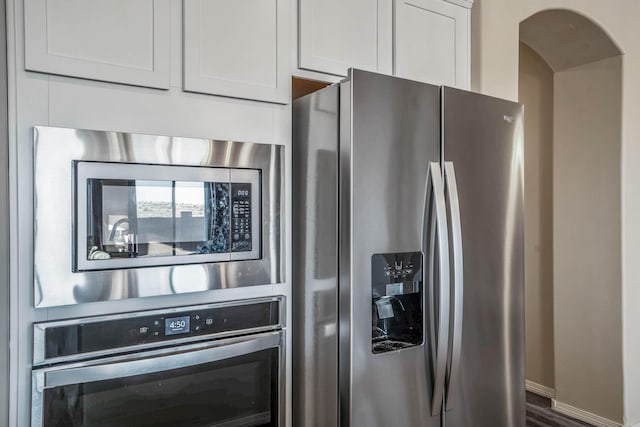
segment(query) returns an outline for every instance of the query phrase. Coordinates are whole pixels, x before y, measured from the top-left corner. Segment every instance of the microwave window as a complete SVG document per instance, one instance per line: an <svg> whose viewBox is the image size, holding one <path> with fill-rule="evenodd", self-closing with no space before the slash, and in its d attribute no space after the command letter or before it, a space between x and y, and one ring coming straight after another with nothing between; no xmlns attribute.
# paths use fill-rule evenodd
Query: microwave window
<svg viewBox="0 0 640 427"><path fill-rule="evenodd" d="M122 258L130 258L224 253L229 252L251 251L253 245L251 223L251 183L108 179L90 178L87 182L87 260Z"/></svg>

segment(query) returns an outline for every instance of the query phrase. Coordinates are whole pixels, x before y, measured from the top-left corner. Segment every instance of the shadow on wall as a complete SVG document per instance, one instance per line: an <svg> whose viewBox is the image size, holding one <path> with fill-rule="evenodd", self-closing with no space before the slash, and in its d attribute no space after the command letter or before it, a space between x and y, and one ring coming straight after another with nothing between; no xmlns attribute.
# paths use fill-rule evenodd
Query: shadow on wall
<svg viewBox="0 0 640 427"><path fill-rule="evenodd" d="M559 407L572 407L621 423L623 415L621 293L621 198L620 180L622 81L622 52L601 27L586 17L572 11L555 9L537 13L520 23L521 54L520 69L520 101L525 104L525 170L525 217L527 377L529 387L552 393ZM548 63L547 72L539 62Z"/></svg>

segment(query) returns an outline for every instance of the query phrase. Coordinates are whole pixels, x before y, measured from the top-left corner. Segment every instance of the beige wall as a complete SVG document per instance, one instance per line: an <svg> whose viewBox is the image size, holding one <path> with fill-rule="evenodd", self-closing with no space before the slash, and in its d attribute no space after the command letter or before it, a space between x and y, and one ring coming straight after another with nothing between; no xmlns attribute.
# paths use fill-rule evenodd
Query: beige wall
<svg viewBox="0 0 640 427"><path fill-rule="evenodd" d="M509 99L516 100L518 91L518 54L519 22L540 11L555 8L569 9L585 15L605 29L624 54L622 62L623 76L622 118L621 227L622 288L621 295L623 310L621 314L622 318L624 393L624 425L640 425L640 331L640 207L640 168L637 164L640 157L640 66L640 2L635 0L476 0L472 12L472 89L484 93ZM605 345L594 341L593 347ZM590 372L581 372L582 376L589 376Z"/></svg>
<svg viewBox="0 0 640 427"><path fill-rule="evenodd" d="M553 305L553 199L553 72L544 60L529 47L521 42L520 46L519 85L519 101L525 105L525 260L526 346L526 379L535 383L553 389L554 380Z"/></svg>
<svg viewBox="0 0 640 427"><path fill-rule="evenodd" d="M620 250L620 163L621 57L615 57L555 73L554 86L553 184L554 226L554 319L556 382L556 400L621 423L623 410Z"/></svg>

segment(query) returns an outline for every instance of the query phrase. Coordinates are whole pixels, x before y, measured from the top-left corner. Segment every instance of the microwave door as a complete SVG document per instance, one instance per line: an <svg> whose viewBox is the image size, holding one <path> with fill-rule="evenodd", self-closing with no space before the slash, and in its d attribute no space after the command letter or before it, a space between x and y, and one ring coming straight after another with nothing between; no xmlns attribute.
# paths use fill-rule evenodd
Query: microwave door
<svg viewBox="0 0 640 427"><path fill-rule="evenodd" d="M82 271L256 259L260 258L260 184L260 172L256 170L100 163L96 162L77 162L77 214L76 271Z"/></svg>

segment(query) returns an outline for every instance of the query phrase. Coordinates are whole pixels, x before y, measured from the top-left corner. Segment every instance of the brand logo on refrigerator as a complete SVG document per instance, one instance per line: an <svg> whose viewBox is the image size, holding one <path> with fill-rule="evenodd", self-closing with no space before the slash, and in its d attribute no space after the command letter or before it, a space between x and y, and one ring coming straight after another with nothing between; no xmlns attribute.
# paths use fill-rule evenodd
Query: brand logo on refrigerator
<svg viewBox="0 0 640 427"><path fill-rule="evenodd" d="M505 115L503 115L503 120L508 123L510 124L512 123L514 119L513 116Z"/></svg>

